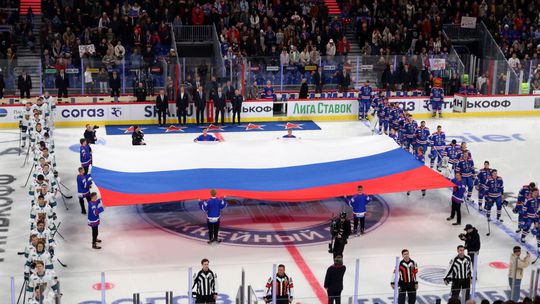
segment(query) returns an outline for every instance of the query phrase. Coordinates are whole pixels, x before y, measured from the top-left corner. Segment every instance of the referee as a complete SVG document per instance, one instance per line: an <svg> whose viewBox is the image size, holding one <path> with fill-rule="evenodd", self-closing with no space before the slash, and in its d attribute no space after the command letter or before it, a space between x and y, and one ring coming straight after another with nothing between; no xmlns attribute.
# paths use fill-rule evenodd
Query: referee
<svg viewBox="0 0 540 304"><path fill-rule="evenodd" d="M192 290L192 295L195 299L195 303L202 303L209 304L216 303L217 295L217 277L215 273L209 269L209 260L205 258L201 261L202 268L194 277L193 285Z"/></svg>
<svg viewBox="0 0 540 304"><path fill-rule="evenodd" d="M465 293L465 300L468 300L470 297L470 288L472 273L472 262L470 257L465 255L465 248L463 245L459 245L457 248L458 255L451 260L449 264L449 268L446 275L444 279L445 284L448 285L450 281L452 282L451 287L451 298L460 299L460 293L462 289Z"/></svg>
<svg viewBox="0 0 540 304"><path fill-rule="evenodd" d="M416 275L418 272L418 267L415 261L410 258L408 249L402 249L402 259L399 263L399 272L398 289L399 293L398 298L398 304L405 304L406 297L408 297L407 304L414 304L416 301L416 291L418 288L418 282L416 279ZM391 281L391 286L394 290L395 286L395 282Z"/></svg>

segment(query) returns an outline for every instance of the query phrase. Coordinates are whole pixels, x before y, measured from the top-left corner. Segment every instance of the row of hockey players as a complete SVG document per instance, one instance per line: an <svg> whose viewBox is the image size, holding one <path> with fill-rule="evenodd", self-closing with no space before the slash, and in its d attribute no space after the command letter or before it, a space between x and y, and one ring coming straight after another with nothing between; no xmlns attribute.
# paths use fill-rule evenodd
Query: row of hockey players
<svg viewBox="0 0 540 304"><path fill-rule="evenodd" d="M478 208L486 214L487 220L491 221L491 210L495 204L497 210L496 214L497 220L502 222L502 210L507 203L504 197L504 184L496 169L490 168L490 162L485 160L483 168L476 172L474 162L465 142L460 145L454 140L448 145L441 126L437 126L437 132L431 133L424 120L418 125L411 115L402 109L399 103L391 103L373 91L367 82L360 88L359 101L359 119L368 119L368 112L377 116L379 133L387 134L406 150L414 154L417 160L423 163L429 147L430 168L448 169L447 177L459 172L459 176L451 180L459 186L454 189L454 200L473 204L472 196L473 188L478 192ZM540 252L540 222L540 213L537 193L533 190L537 188L534 182L521 188L513 212L518 214L519 227L516 233L520 233L523 244L530 231L537 238L537 243ZM444 94L439 86L434 86L431 91L430 100L434 118L436 111L440 111Z"/></svg>
<svg viewBox="0 0 540 304"><path fill-rule="evenodd" d="M30 162L31 166L29 176L30 181L28 191L30 206L29 225L30 233L29 242L22 253L25 257L24 270L24 291L29 303L54 303L57 297L59 284L54 269L56 241L55 236L59 234L58 230L61 224L57 216L57 196L60 192L52 134L54 127L53 119L55 106L53 98L46 92L44 96L38 98L37 103L25 102L25 106L20 116L21 145L24 149L28 143L26 159L32 157Z"/></svg>

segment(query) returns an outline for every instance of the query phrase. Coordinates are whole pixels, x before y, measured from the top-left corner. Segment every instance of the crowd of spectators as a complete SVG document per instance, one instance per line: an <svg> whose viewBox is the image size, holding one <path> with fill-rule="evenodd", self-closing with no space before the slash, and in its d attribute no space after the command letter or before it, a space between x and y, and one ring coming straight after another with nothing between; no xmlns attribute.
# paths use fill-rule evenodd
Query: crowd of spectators
<svg viewBox="0 0 540 304"><path fill-rule="evenodd" d="M17 63L16 56L16 34L19 29L19 22L18 1L12 0L5 0L0 8L0 85L0 98L2 97L7 83L15 81L14 69Z"/></svg>

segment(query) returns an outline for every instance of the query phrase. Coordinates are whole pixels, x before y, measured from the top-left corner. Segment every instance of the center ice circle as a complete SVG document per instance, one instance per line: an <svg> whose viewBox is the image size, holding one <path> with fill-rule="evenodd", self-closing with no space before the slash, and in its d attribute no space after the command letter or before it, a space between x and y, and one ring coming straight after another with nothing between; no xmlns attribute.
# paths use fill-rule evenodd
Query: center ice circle
<svg viewBox="0 0 540 304"><path fill-rule="evenodd" d="M228 206L222 213L220 232L220 236L225 244L244 246L281 246L285 244L304 245L311 245L325 243L330 239L329 227L330 220L333 216L337 216L342 210L347 211L351 214L351 210L342 198L338 198L309 202L275 202L246 199L228 198ZM151 224L158 228L182 237L204 241L208 239L206 223L206 214L200 210L197 201L182 201L180 202L142 205L137 207L140 214ZM388 207L382 199L376 197L367 207L366 229L368 232L375 229L383 223L388 216Z"/></svg>

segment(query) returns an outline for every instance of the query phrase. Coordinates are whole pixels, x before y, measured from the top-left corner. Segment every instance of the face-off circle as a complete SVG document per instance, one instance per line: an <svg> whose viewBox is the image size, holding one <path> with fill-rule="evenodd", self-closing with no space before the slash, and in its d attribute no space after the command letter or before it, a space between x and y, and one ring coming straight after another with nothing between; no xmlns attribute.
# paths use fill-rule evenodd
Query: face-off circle
<svg viewBox="0 0 540 304"><path fill-rule="evenodd" d="M339 215L342 210L347 210L350 216L352 212L342 198L338 198L308 202L275 202L246 199L227 198L228 206L222 213L220 228L220 236L225 244L243 246L268 246L272 247L290 244L299 245L314 245L328 242L330 238L330 219ZM206 215L199 207L198 202L193 200L168 203L139 205L137 210L146 221L158 228L176 235L206 242L208 238L208 229L206 223ZM385 202L376 196L367 206L366 231L374 230L384 222L388 216L388 208Z"/></svg>

